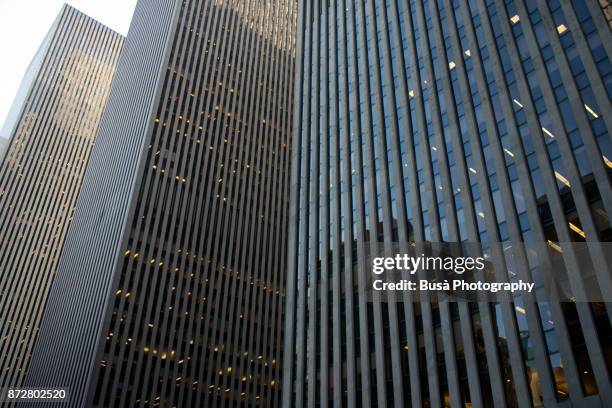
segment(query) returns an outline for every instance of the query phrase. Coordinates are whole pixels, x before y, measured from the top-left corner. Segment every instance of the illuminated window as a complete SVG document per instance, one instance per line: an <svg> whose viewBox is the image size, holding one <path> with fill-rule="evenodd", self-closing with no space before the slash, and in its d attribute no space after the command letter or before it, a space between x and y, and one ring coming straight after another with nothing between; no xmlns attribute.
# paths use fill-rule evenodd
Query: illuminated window
<svg viewBox="0 0 612 408"><path fill-rule="evenodd" d="M574 224L570 222L569 221L569 226L571 230L575 232L583 238L586 238L584 231Z"/></svg>
<svg viewBox="0 0 612 408"><path fill-rule="evenodd" d="M558 252L562 253L562 250L560 246L556 243L550 240L547 241L549 242L547 242L549 246Z"/></svg>
<svg viewBox="0 0 612 408"><path fill-rule="evenodd" d="M587 112L591 114L594 119L597 119L599 116L592 108L585 104L584 103L585 108L587 111Z"/></svg>
<svg viewBox="0 0 612 408"><path fill-rule="evenodd" d="M571 187L570 182L562 175L557 171L555 171L555 177L564 184L568 187Z"/></svg>
<svg viewBox="0 0 612 408"><path fill-rule="evenodd" d="M551 132L546 129L547 128L542 127L542 131L552 139L556 138L555 137Z"/></svg>

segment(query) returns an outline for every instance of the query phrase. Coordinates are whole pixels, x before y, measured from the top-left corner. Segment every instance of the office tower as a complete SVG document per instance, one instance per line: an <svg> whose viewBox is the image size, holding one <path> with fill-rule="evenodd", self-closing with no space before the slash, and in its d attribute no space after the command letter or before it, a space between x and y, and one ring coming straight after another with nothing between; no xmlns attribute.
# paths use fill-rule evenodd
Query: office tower
<svg viewBox="0 0 612 408"><path fill-rule="evenodd" d="M610 270L601 247L612 239L609 218L612 208L610 183L612 148L610 143L612 78L610 61L612 38L598 2L582 0L561 1L479 0L370 1L300 2L298 22L294 130L286 311L283 406L477 406L612 406L610 304L591 302L533 302L534 298L513 298L514 302L484 303L452 302L411 302L409 296L398 301L374 302L368 297L367 278L372 272L366 258L366 249L395 242L480 242L486 252L500 242L504 249L520 251L520 241L541 243L563 260L575 294L582 294L581 269L573 248L585 240L591 243L589 255L601 293L610 293ZM539 266L524 255L514 271L521 274L536 274Z"/></svg>
<svg viewBox="0 0 612 408"><path fill-rule="evenodd" d="M0 368L0 386L19 386L22 382L37 335L41 318L56 271L87 164L123 42L123 37L72 7L64 5L28 68L2 132L9 138L0 137L0 143L8 142L3 160L0 152Z"/></svg>
<svg viewBox="0 0 612 408"><path fill-rule="evenodd" d="M26 385L70 387L70 402L76 406L123 406L144 404L166 406L277 406L280 399L284 279L289 176L289 141L292 117L295 14L293 1L156 1L138 1L121 57L74 216L27 377Z"/></svg>

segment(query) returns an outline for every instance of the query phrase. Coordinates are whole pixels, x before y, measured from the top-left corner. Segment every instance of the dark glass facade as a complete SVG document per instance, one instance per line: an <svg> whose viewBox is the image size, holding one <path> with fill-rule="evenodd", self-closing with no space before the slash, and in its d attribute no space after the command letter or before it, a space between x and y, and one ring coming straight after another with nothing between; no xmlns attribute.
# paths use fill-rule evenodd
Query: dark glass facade
<svg viewBox="0 0 612 408"><path fill-rule="evenodd" d="M500 243L505 249L518 242L542 242L561 255L575 294L585 292L573 243L612 241L611 221L612 127L612 36L601 5L594 1L448 0L390 0L354 2L344 0L299 2L295 101L286 311L283 406L471 406L475 407L612 406L612 343L610 304L576 302L554 303L540 300L541 293L500 303L434 302L369 302L366 295L366 249L373 244L398 242L479 242L486 252ZM602 294L612 290L611 268L601 245L591 245L590 256ZM541 265L526 254L514 267L521 276L536 276Z"/></svg>
<svg viewBox="0 0 612 408"><path fill-rule="evenodd" d="M27 376L27 385L71 387L70 400L76 406L277 406L280 400L283 312L289 185L289 144L292 122L296 12L293 1L155 1L139 1L118 67L73 222Z"/></svg>
<svg viewBox="0 0 612 408"><path fill-rule="evenodd" d="M0 140L0 387L21 385L40 326L40 322L75 208L77 197L93 145L123 42L122 36L66 4L60 12L30 65L3 129L4 136Z"/></svg>

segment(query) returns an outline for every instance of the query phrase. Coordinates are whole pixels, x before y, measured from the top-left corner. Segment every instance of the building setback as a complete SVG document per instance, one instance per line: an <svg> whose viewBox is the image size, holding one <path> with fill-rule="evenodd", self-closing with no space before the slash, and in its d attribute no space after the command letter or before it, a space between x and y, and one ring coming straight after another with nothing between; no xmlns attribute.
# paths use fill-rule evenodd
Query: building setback
<svg viewBox="0 0 612 408"><path fill-rule="evenodd" d="M40 321L57 268L60 255L73 214L79 190L108 94L124 37L66 4L54 22L27 71L10 113L4 126L0 143L7 143L4 153L0 152L0 368L0 387L19 386L22 382L39 328Z"/></svg>
<svg viewBox="0 0 612 408"><path fill-rule="evenodd" d="M285 282L291 124L293 99L296 5L291 0L191 1L138 1L94 148L58 272L27 375L26 385L69 387L73 406L131 406L144 404L166 406L278 406L280 398L284 286Z"/></svg>
<svg viewBox="0 0 612 408"><path fill-rule="evenodd" d="M562 258L575 295L584 293L580 267L571 242L610 242L612 147L609 133L612 128L612 37L599 3L591 1L448 0L372 1L354 2L343 0L332 2L299 2L290 222L282 407L347 406L444 407L612 406L610 304L601 303L534 303L534 297L499 303L412 302L410 295L388 302L368 302L366 250L384 242L481 242L486 251L497 243L520 252L518 241L547 243ZM612 293L611 273L600 244L588 246L601 293ZM546 264L532 264L532 258L518 252L517 274L528 277Z"/></svg>

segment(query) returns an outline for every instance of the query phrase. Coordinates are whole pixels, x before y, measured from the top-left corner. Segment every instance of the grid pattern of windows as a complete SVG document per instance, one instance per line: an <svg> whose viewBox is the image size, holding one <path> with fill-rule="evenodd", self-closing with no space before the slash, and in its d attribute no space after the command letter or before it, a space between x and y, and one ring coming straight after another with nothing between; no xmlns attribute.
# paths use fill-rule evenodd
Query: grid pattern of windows
<svg viewBox="0 0 612 408"><path fill-rule="evenodd" d="M612 37L602 8L593 1L449 0L368 0L361 2L319 0L299 3L296 99L289 241L285 349L294 354L284 360L283 406L554 406L567 402L597 406L611 406L612 334L610 305L599 303L555 303L539 301L541 293L500 303L413 302L409 293L399 302L367 302L365 254L368 245L397 242L479 242L487 253L495 254L498 244L515 252L512 242L544 242L561 255L575 294L585 292L572 242L611 242L611 154ZM601 292L612 290L612 276L600 244L588 247ZM516 252L521 261L511 267L520 277L536 277L541 266L525 253Z"/></svg>
<svg viewBox="0 0 612 408"><path fill-rule="evenodd" d="M23 99L18 97L13 108L18 114L9 134L10 140L5 156L0 150L0 368L0 387L21 385L38 331L47 296L55 275L68 228L72 219L77 197L93 145L123 42L123 37L71 7L64 5L30 67L22 85Z"/></svg>
<svg viewBox="0 0 612 408"><path fill-rule="evenodd" d="M109 329L106 333L94 404L106 406L156 403L180 406L278 406L282 333L282 296L284 285L286 228L288 207L289 147L293 71L291 2L268 3L243 1L220 4L193 1L183 3L178 18L151 136L145 151L144 170L120 268L121 275L114 292ZM254 28L244 18L253 14Z"/></svg>

